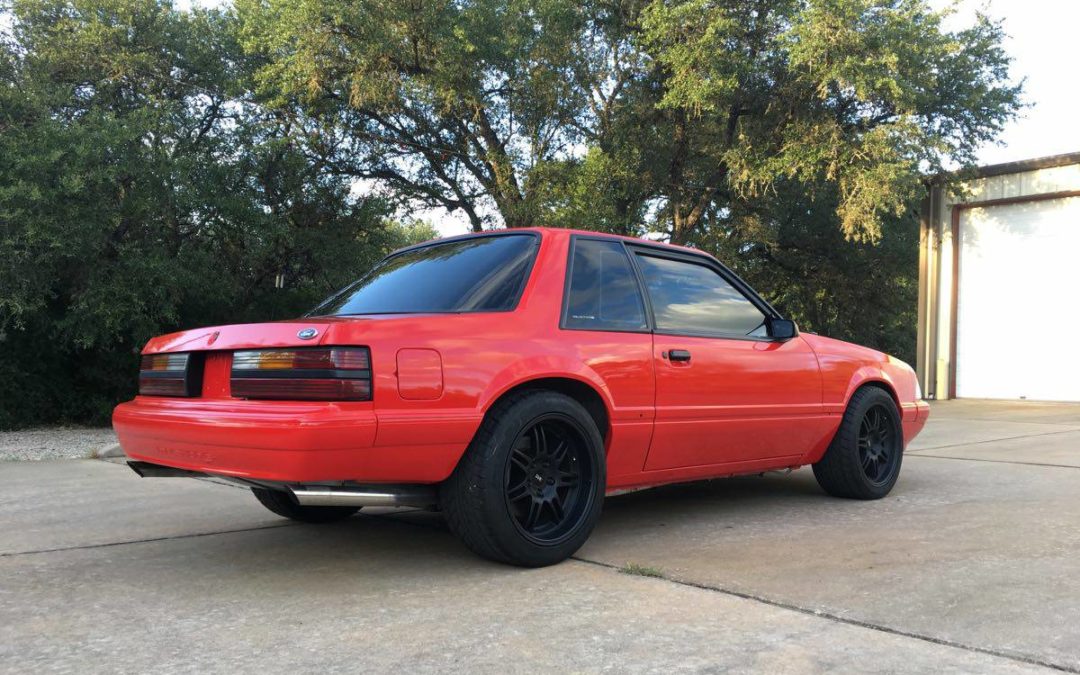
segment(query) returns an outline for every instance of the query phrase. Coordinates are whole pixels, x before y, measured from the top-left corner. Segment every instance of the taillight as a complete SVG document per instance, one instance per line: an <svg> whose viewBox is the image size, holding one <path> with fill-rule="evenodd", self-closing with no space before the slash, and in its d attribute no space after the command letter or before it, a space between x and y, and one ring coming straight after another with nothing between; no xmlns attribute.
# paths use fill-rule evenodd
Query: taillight
<svg viewBox="0 0 1080 675"><path fill-rule="evenodd" d="M371 400L371 379L370 356L368 349L363 347L329 347L325 348L281 349L234 352L231 375L231 394L237 398L291 400L338 400L361 401Z"/></svg>
<svg viewBox="0 0 1080 675"><path fill-rule="evenodd" d="M190 374L190 353L162 353L142 356L141 360L139 380L139 395L186 397L197 395L196 384Z"/></svg>

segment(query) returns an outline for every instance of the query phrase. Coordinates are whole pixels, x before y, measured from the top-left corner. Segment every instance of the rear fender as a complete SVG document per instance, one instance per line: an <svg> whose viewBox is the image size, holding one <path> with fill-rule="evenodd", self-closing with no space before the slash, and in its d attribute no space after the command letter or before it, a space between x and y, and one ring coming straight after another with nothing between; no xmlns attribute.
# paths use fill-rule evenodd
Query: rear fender
<svg viewBox="0 0 1080 675"><path fill-rule="evenodd" d="M498 399L509 390L532 381L550 378L563 378L579 381L589 386L597 392L602 400L610 420L615 420L612 398L608 387L596 372L579 361L555 356L535 356L516 361L505 368L494 377L479 399L479 408L485 414Z"/></svg>

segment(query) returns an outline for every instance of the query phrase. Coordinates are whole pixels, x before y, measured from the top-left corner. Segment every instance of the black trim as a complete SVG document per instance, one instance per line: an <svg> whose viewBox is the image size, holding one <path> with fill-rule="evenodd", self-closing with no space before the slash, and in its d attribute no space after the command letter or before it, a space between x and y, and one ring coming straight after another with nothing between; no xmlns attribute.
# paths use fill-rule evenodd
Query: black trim
<svg viewBox="0 0 1080 675"><path fill-rule="evenodd" d="M502 230L482 233L474 233L434 240L396 250L382 259L364 275L326 298L310 311L302 315L301 318L314 319L323 317L374 316L390 314L430 314L439 315L462 314L506 313L516 311L528 282L532 275L542 239L541 232L524 230ZM443 311L434 310L399 312L386 312L359 314L315 314L314 312L321 307L330 303L363 281L393 258L409 252L452 243L469 239L497 237L503 236L530 236L534 238L532 254L524 271L512 304L507 309L491 310L465 310Z"/></svg>
<svg viewBox="0 0 1080 675"><path fill-rule="evenodd" d="M635 243L628 246L632 249L636 249L634 259L635 266L639 268L636 256L650 256L707 267L716 273L735 290L763 314L763 324L767 327L769 318L780 319L784 318L771 305L757 294L749 285L716 259L706 254L698 254L657 246L640 246ZM678 331L661 329L657 327L653 330L655 335L679 337L696 337L764 342L784 342L769 335L759 336L703 331ZM648 289L642 276L642 283L648 297ZM656 326L655 315L651 315L651 323ZM648 309L652 312L651 296Z"/></svg>
<svg viewBox="0 0 1080 675"><path fill-rule="evenodd" d="M231 379L366 379L371 379L371 369L357 370L306 369L300 368L296 369L264 370L231 369Z"/></svg>
<svg viewBox="0 0 1080 675"><path fill-rule="evenodd" d="M641 334L646 333L677 337L697 337L741 340L759 342L782 342L786 340L769 336L754 336L724 333L679 331L681 332L663 330L657 327L651 298L637 259L637 255L647 255L707 266L717 273L768 318L783 319L786 318L740 277L716 258L706 253L675 248L668 244L628 239L623 236L596 234L572 234L566 259L560 314L559 328L563 330ZM621 243L634 271L640 294L645 306L647 329L631 330L573 327L566 325L571 275L577 240L613 241Z"/></svg>
<svg viewBox="0 0 1080 675"><path fill-rule="evenodd" d="M642 278L633 260L633 256L626 246L625 240L615 237L571 234L564 275L562 295L562 305L560 311L559 328L563 330L618 333L643 334L653 333L654 323L652 317L651 305L644 287ZM574 259L578 241L595 241L621 243L623 251L637 284L639 296L641 300L646 324L644 328L638 329L620 329L596 327L579 327L567 325L567 315L569 308L569 293Z"/></svg>
<svg viewBox="0 0 1080 675"><path fill-rule="evenodd" d="M668 246L634 242L627 245L631 249L641 249L640 254L647 255L703 265L715 271L768 317L779 318L785 318L769 303L763 298L747 283L721 262L708 254L674 249Z"/></svg>

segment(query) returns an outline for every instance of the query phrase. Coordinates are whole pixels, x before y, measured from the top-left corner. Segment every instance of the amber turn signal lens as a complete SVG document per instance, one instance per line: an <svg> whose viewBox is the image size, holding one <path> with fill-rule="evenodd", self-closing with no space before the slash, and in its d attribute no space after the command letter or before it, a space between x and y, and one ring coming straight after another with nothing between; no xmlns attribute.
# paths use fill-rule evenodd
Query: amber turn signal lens
<svg viewBox="0 0 1080 675"><path fill-rule="evenodd" d="M251 399L345 401L371 401L370 353L366 347L321 347L309 348L236 351L233 355L230 385L232 397Z"/></svg>
<svg viewBox="0 0 1080 675"><path fill-rule="evenodd" d="M186 353L167 353L163 354L142 355L140 371L165 372L181 372L186 370L190 354Z"/></svg>
<svg viewBox="0 0 1080 675"><path fill-rule="evenodd" d="M368 350L364 348L317 348L313 349L241 351L235 352L233 356L233 370L367 370L370 366Z"/></svg>

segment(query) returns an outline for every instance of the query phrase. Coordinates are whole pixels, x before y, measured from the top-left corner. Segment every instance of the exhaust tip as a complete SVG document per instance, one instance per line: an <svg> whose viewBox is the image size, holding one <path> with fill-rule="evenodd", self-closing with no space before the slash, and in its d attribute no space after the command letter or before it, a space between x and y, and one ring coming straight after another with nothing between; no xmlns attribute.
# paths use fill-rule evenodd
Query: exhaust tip
<svg viewBox="0 0 1080 675"><path fill-rule="evenodd" d="M289 487L289 491L301 506L339 506L428 507L437 504L436 490L431 486L401 485L380 485L382 486L337 488L321 487Z"/></svg>

